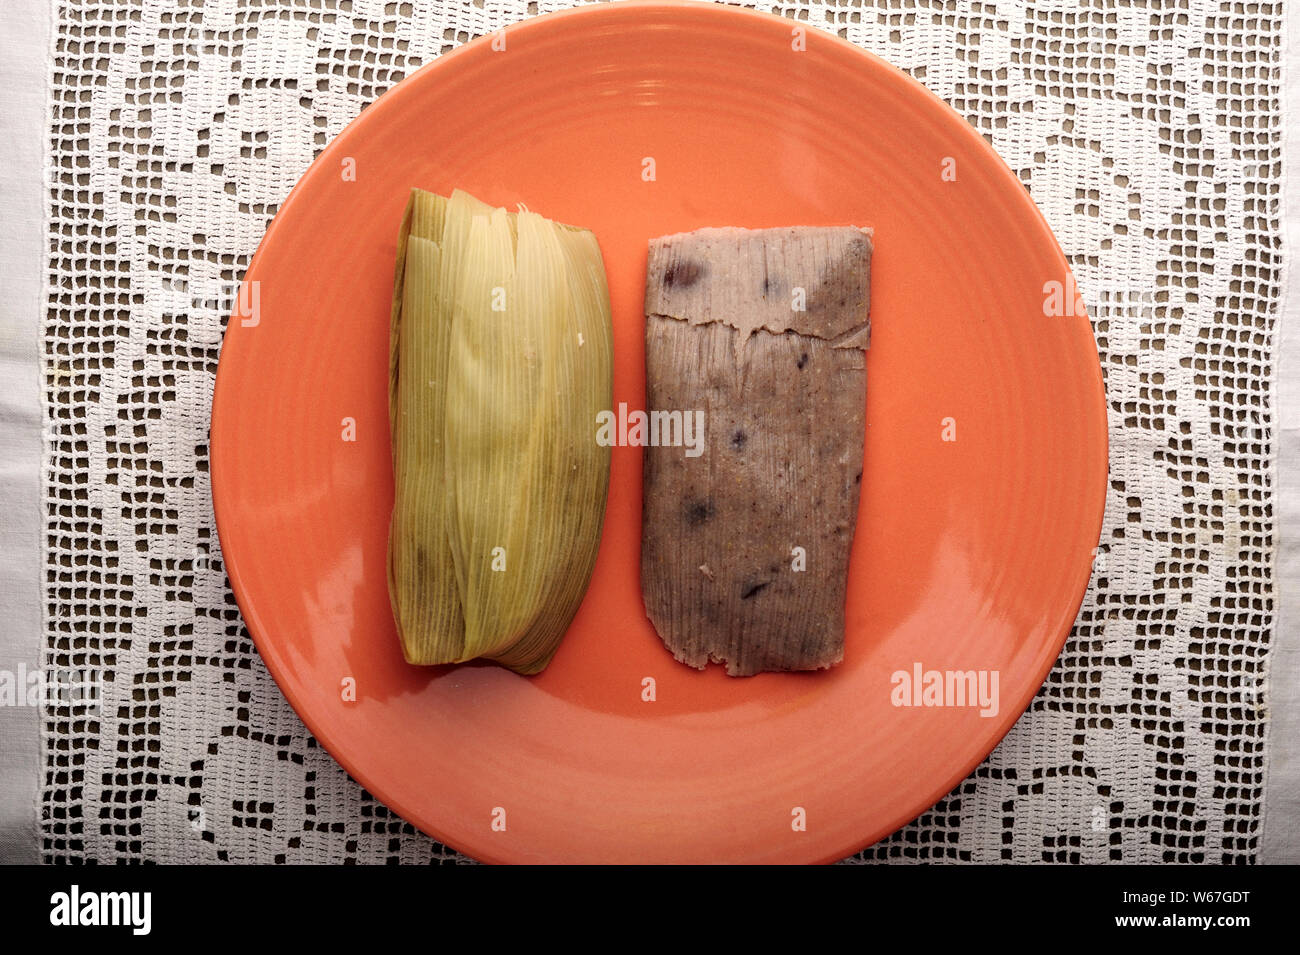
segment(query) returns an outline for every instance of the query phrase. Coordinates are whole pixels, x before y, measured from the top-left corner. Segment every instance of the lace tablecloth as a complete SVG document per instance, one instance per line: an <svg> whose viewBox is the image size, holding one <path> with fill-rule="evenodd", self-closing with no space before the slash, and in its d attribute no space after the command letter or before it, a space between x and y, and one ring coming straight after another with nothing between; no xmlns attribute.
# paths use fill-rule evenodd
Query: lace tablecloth
<svg viewBox="0 0 1300 955"><path fill-rule="evenodd" d="M1260 854L1269 723L1268 662L1274 634L1273 341L1282 301L1282 4L1225 0L1054 2L846 0L760 7L832 32L890 59L945 99L994 145L1043 210L1068 256L1092 315L1110 402L1111 482L1095 577L1061 657L1029 710L991 757L937 806L857 860L1254 862ZM42 325L45 442L41 665L52 671L89 668L103 694L98 714L69 701L46 706L41 718L39 848L44 860L414 862L462 858L416 831L357 785L309 735L258 658L222 572L208 484L208 412L225 316L219 291L237 282L279 203L322 147L377 96L434 56L510 22L568 4L362 0L56 0L52 28L46 296Z"/></svg>

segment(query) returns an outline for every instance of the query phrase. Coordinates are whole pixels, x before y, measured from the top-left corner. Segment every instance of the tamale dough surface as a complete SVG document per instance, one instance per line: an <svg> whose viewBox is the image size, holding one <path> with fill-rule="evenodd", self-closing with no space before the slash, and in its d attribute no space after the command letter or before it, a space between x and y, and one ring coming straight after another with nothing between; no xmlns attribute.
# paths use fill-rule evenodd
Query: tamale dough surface
<svg viewBox="0 0 1300 955"><path fill-rule="evenodd" d="M647 447L644 460L642 588L650 620L676 658L694 667L722 661L730 674L827 668L843 659L846 578L862 479L871 241L867 232L850 228L747 230L712 229L658 239L651 245L646 294L647 410L705 411L704 454L692 458L679 447Z"/></svg>

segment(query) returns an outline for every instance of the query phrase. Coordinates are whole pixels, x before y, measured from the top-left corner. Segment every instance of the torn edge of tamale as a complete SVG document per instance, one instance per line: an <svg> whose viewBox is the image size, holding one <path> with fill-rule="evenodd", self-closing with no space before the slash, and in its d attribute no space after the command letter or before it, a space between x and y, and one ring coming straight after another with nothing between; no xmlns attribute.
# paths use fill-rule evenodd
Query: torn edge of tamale
<svg viewBox="0 0 1300 955"><path fill-rule="evenodd" d="M648 245L647 274L663 274L663 283L646 283L644 314L683 321L693 325L721 323L737 330L737 354L756 332L792 333L827 341L836 349L868 349L870 338L870 267L854 268L855 263L870 263L874 252L874 229L856 226L828 226L820 227L783 227L756 229L706 228L652 238ZM787 287L779 276L789 273L787 244L792 240L803 245L812 259L826 264L817 288L803 288L803 308L791 308L791 294L798 289ZM743 269L717 277L708 263L720 260L741 261ZM845 300L862 300L860 315L841 315ZM825 290L843 297L837 302L823 301L818 293ZM772 258L786 252L785 260Z"/></svg>

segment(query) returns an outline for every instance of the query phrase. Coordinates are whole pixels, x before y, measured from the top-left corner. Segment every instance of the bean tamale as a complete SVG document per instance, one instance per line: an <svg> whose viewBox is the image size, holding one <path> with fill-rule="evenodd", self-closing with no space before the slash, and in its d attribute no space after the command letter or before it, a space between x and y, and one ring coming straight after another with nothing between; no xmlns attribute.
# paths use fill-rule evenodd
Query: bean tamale
<svg viewBox="0 0 1300 955"><path fill-rule="evenodd" d="M672 447L645 448L643 490L642 587L648 616L676 659L698 668L720 661L731 675L827 668L843 659L847 567L856 524L863 459L871 240L869 230L847 228L707 229L655 239L650 244L645 302L647 411L703 409L706 423L705 454L693 458Z"/></svg>

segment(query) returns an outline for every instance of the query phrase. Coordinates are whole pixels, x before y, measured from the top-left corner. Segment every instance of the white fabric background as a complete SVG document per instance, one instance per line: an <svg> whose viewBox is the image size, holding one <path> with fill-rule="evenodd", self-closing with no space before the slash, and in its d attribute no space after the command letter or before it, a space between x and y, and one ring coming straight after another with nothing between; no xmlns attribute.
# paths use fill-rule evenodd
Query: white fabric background
<svg viewBox="0 0 1300 955"><path fill-rule="evenodd" d="M1258 861L1265 801L1267 850L1295 858L1295 626L1274 629L1272 560L1277 539L1271 496L1270 347L1280 307L1281 5L1187 0L1165 6L965 1L953 5L793 3L770 8L843 34L911 72L970 119L1028 185L1069 255L1095 322L1111 404L1112 486L1097 573L1069 644L1033 707L988 761L930 813L860 858L969 861ZM218 0L190 9L155 0L120 3L61 1L54 42L54 198L48 232L50 309L39 317L47 372L48 522L41 595L51 610L40 637L47 665L89 664L110 679L98 718L56 706L47 712L41 849L46 860L410 861L456 859L364 794L310 738L265 672L229 598L216 549L206 479L206 413L224 313L200 295L175 296L179 278L194 292L236 280L279 202L317 151L372 98L435 54L500 25L563 5L319 0L254 5ZM1263 734L1271 713L1274 782L1265 800ZM1277 642L1270 693L1260 692L1264 664ZM19 302L11 321L35 328Z"/></svg>
<svg viewBox="0 0 1300 955"><path fill-rule="evenodd" d="M49 119L47 95L49 67L48 46L50 11L48 0L21 0L0 5L0 139L5 153L0 168L0 276L0 669L16 675L20 669L37 670L41 661L40 592L43 558L41 535L41 428L39 346L46 243L43 174ZM38 708L0 705L0 862L37 862L40 858L36 806L39 769Z"/></svg>

